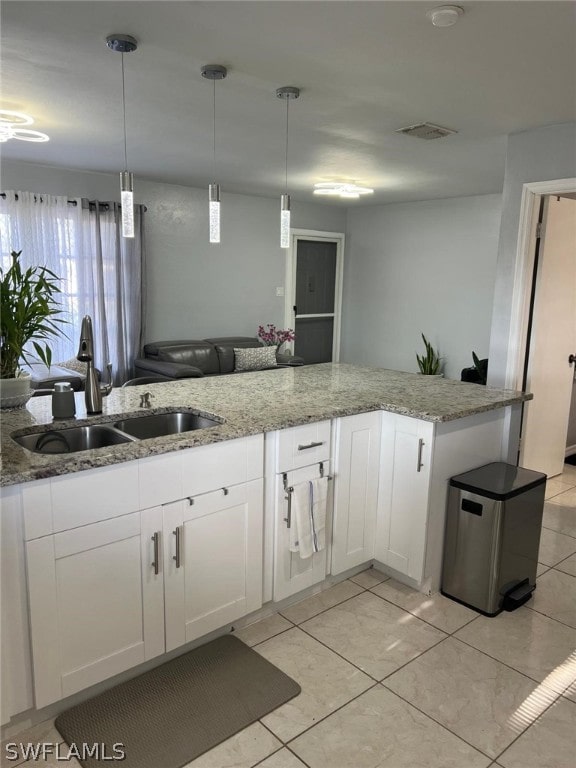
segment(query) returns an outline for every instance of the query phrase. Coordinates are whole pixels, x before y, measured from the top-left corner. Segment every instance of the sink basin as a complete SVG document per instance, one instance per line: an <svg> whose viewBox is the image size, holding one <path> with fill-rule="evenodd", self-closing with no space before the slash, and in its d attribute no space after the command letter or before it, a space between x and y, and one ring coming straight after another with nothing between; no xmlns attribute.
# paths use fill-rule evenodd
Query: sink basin
<svg viewBox="0 0 576 768"><path fill-rule="evenodd" d="M73 453L98 448L133 442L133 438L105 425L88 425L69 428L39 432L13 437L15 441L25 448L35 453L48 454L54 454Z"/></svg>
<svg viewBox="0 0 576 768"><path fill-rule="evenodd" d="M177 434L189 431L217 426L223 422L196 413L186 412L169 412L171 413L153 414L135 417L116 422L114 426L119 430L139 439L147 439Z"/></svg>

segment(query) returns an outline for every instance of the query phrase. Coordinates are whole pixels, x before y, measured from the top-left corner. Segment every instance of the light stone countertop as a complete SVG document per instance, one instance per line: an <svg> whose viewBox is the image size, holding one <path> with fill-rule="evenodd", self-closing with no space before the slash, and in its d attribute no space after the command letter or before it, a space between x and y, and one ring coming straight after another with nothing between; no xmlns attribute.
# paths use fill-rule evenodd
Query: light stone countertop
<svg viewBox="0 0 576 768"><path fill-rule="evenodd" d="M115 389L103 402L103 414L86 417L83 393L76 393L76 419L52 421L50 396L32 398L25 408L1 411L1 485L6 486L101 467L174 451L333 418L381 409L433 422L444 422L519 403L532 398L530 394L498 389L441 378L371 367L327 363L315 365L232 375L226 375ZM223 425L179 434L68 454L43 455L30 452L13 441L9 435L43 430L60 429L79 424L112 422L122 417L179 409L190 408L224 419ZM140 395L144 391L152 394L152 410L139 409Z"/></svg>

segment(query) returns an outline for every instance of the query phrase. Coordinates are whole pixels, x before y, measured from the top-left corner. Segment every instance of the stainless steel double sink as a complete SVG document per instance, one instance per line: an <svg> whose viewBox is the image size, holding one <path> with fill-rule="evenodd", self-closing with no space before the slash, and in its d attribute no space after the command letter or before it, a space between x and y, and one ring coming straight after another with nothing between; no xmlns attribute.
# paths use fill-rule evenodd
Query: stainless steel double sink
<svg viewBox="0 0 576 768"><path fill-rule="evenodd" d="M132 417L107 424L78 425L73 427L35 432L22 435L11 435L12 439L29 451L42 454L66 454L104 447L112 446L165 436L174 435L190 431L218 426L225 422L217 418L212 418L194 411L173 410L169 412Z"/></svg>

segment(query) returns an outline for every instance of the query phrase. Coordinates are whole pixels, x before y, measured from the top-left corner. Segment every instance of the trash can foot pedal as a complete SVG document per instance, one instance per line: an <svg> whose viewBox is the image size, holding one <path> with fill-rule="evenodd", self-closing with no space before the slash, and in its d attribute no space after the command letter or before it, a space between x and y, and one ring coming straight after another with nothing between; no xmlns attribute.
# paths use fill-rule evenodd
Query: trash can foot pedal
<svg viewBox="0 0 576 768"><path fill-rule="evenodd" d="M530 598L536 586L530 585L528 577L525 579L510 586L503 591L503 596L502 609L510 612L526 603Z"/></svg>

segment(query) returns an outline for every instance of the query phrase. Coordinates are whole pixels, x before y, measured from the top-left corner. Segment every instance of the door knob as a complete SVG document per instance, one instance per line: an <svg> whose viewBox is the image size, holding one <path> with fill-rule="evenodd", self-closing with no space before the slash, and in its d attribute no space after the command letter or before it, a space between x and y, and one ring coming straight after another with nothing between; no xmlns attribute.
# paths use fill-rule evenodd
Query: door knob
<svg viewBox="0 0 576 768"><path fill-rule="evenodd" d="M575 363L576 361L576 355L572 354L570 354L568 360L569 364L571 365Z"/></svg>

